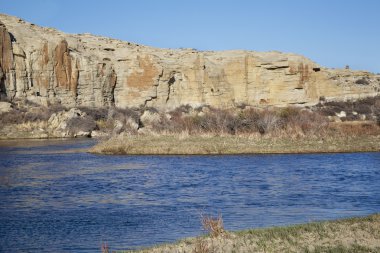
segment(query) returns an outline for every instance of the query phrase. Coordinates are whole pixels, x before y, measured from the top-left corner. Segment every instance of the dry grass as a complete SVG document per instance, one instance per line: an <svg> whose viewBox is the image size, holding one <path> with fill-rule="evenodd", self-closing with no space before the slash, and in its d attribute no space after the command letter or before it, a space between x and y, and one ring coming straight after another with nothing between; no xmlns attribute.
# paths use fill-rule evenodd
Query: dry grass
<svg viewBox="0 0 380 253"><path fill-rule="evenodd" d="M182 133L178 135L140 135L134 136L123 135L114 137L91 148L89 152L102 154L137 155L145 154L156 155L205 155L228 154L270 153L294 153L339 152L351 152L380 151L380 135L365 135L353 136L347 135L327 136L322 138L310 137L289 136L281 137L261 136L260 134L244 135L224 135L220 136L208 135L199 135L193 136Z"/></svg>
<svg viewBox="0 0 380 253"><path fill-rule="evenodd" d="M201 217L201 223L204 230L207 231L210 236L214 238L218 237L223 236L225 235L225 231L223 223L222 215L220 214L216 217L215 217L208 215L202 214Z"/></svg>
<svg viewBox="0 0 380 253"><path fill-rule="evenodd" d="M228 237L202 237L185 239L177 243L173 244L162 245L138 251L124 251L127 252L137 252L144 253L148 252L157 253L172 253L198 252L202 253L215 252L266 252L270 253L285 252L307 252L314 253L329 252L333 253L374 252L380 252L380 213L366 217L345 219L336 221L312 223L308 224L291 226L249 230L237 232L228 232Z"/></svg>
<svg viewBox="0 0 380 253"><path fill-rule="evenodd" d="M212 252L212 250L210 246L208 245L207 241L203 238L198 237L198 238L195 239L194 247L192 251L190 252L195 253L208 253Z"/></svg>

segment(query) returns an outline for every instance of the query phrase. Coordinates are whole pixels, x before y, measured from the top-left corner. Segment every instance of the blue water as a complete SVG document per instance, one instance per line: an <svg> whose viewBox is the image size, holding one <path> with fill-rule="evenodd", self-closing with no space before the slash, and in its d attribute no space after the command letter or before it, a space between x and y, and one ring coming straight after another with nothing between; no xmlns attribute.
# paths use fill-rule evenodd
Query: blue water
<svg viewBox="0 0 380 253"><path fill-rule="evenodd" d="M202 234L199 218L201 213L223 215L225 227L230 230L283 225L371 214L380 211L380 153L277 155L201 156L104 156L85 153L81 149L93 145L93 141L32 141L14 142L0 148L0 252L100 252L101 242L107 242L112 250L132 248L166 242L171 242L181 238Z"/></svg>

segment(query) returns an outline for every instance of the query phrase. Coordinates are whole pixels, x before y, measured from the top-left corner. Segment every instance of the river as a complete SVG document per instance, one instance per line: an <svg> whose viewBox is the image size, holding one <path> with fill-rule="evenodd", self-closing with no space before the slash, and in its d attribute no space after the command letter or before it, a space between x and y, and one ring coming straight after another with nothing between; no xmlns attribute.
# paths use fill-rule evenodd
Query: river
<svg viewBox="0 0 380 253"><path fill-rule="evenodd" d="M194 156L106 156L86 153L85 149L94 144L94 140L46 140L42 141L9 141L0 143L0 252L100 252L101 243L106 241L112 250L133 248L174 241L178 239L202 234L200 219L202 213L215 215L222 214L226 229L231 230L284 225L339 218L366 215L380 211L380 153L310 154L276 155Z"/></svg>

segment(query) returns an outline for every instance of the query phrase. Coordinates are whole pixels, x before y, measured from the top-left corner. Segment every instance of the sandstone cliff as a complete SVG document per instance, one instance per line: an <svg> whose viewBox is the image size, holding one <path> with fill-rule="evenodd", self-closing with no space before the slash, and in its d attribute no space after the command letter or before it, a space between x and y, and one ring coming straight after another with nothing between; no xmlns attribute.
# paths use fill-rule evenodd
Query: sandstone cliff
<svg viewBox="0 0 380 253"><path fill-rule="evenodd" d="M51 28L43 28L11 16L0 14L0 93L9 99L24 98L41 104L60 103L67 106L103 106L114 105L120 107L144 105L170 109L183 104L197 105L206 104L218 107L228 107L242 104L263 105L315 104L323 97L328 100L340 100L379 95L380 76L365 71L337 70L324 68L304 57L298 55L276 52L232 51L214 52L189 49L174 50L153 48L113 39L86 34L66 34Z"/></svg>

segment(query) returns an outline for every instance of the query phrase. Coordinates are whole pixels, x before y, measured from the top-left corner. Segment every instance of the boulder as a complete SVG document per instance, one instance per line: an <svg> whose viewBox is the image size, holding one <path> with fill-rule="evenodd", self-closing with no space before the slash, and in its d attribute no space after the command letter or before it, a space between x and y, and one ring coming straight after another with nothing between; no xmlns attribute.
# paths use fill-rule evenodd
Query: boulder
<svg viewBox="0 0 380 253"><path fill-rule="evenodd" d="M132 118L127 118L126 123L126 127L131 129L132 130L137 130L139 129L139 125L138 122L137 122Z"/></svg>
<svg viewBox="0 0 380 253"><path fill-rule="evenodd" d="M114 127L112 132L115 136L115 134L119 134L123 131L124 127L124 126L123 122L119 120L115 120L114 123Z"/></svg>
<svg viewBox="0 0 380 253"><path fill-rule="evenodd" d="M96 125L95 121L84 112L76 108L73 108L68 111L63 111L56 113L52 114L48 121L48 130L52 136L61 137L90 137L92 131L96 129Z"/></svg>
<svg viewBox="0 0 380 253"><path fill-rule="evenodd" d="M144 127L150 127L154 124L158 124L160 121L161 117L159 113L157 112L152 111L148 110L145 110L143 114L141 115L140 120Z"/></svg>
<svg viewBox="0 0 380 253"><path fill-rule="evenodd" d="M95 130L91 132L91 137L94 138L100 138L108 136L108 134L104 132L96 130Z"/></svg>
<svg viewBox="0 0 380 253"><path fill-rule="evenodd" d="M337 116L340 118L346 117L347 115L345 111L341 111L340 113L336 113L336 117Z"/></svg>
<svg viewBox="0 0 380 253"><path fill-rule="evenodd" d="M12 104L8 102L0 102L0 114L3 113L4 113L8 112L12 110Z"/></svg>

